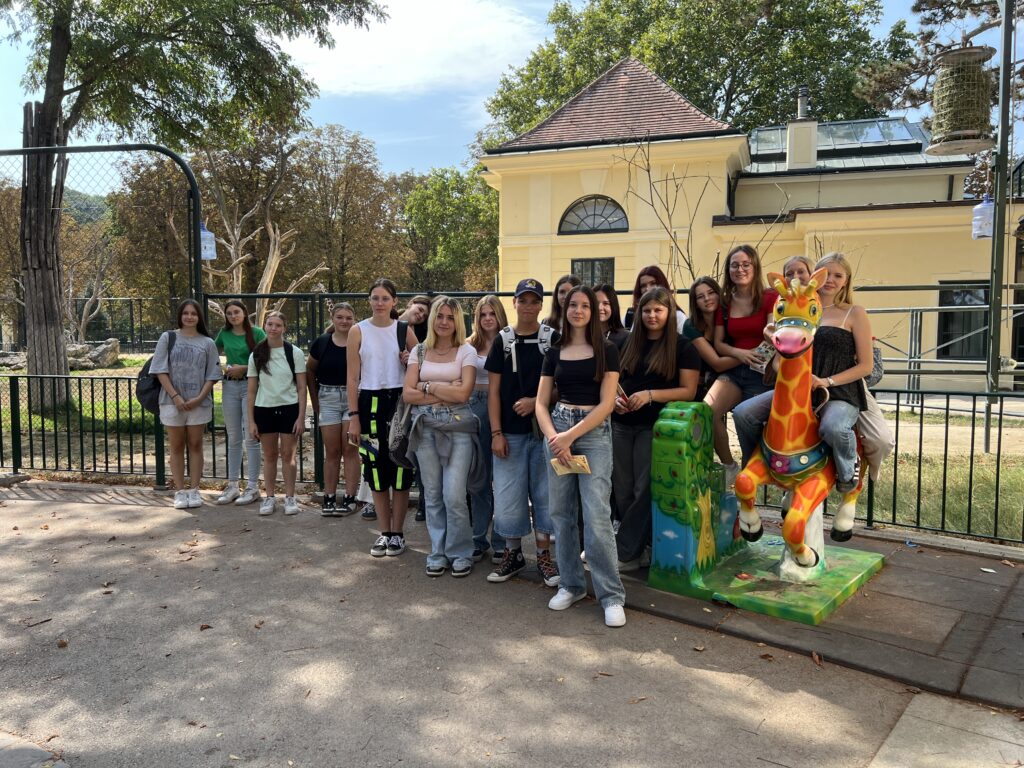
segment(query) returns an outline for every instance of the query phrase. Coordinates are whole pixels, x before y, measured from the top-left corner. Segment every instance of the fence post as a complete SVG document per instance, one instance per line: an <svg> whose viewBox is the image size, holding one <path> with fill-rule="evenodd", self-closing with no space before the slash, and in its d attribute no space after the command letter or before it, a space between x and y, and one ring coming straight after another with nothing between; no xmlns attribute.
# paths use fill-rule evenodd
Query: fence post
<svg viewBox="0 0 1024 768"><path fill-rule="evenodd" d="M158 416L155 420L155 463L156 475L155 490L167 490L165 458L164 430Z"/></svg>
<svg viewBox="0 0 1024 768"><path fill-rule="evenodd" d="M9 378L9 400L11 411L12 455L13 472L19 474L22 464L21 425L19 376L15 375Z"/></svg>
<svg viewBox="0 0 1024 768"><path fill-rule="evenodd" d="M874 518L874 510L875 490L874 483L869 474L867 480L867 488L868 492L867 499L867 513L865 527L869 529L873 528Z"/></svg>

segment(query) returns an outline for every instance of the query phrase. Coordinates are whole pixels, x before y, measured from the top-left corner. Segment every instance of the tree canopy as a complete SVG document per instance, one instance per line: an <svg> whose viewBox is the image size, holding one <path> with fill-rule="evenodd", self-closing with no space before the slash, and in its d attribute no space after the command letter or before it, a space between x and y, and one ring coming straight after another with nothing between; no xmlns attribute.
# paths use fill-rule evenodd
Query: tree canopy
<svg viewBox="0 0 1024 768"><path fill-rule="evenodd" d="M786 121L794 111L796 87L807 84L811 91L811 114L823 120L850 119L878 116L880 108L859 95L857 86L866 67L912 57L912 37L900 20L881 41L872 36L871 28L881 17L881 0L717 0L592 0L578 11L569 0L558 0L548 17L555 36L538 47L523 65L504 76L487 106L501 136L514 135L533 127L622 57L631 55L639 59L704 112L744 130Z"/></svg>
<svg viewBox="0 0 1024 768"><path fill-rule="evenodd" d="M105 126L120 135L144 135L177 148L213 131L224 137L261 118L281 124L295 121L316 89L280 46L280 40L308 36L319 46L331 46L330 22L364 25L385 15L376 0L271 0L255 3L238 0L205 0L199 4L175 0L112 0L100 3L83 0L0 0L14 35L28 38L32 52L25 85L44 90L44 111L51 115L62 113L62 136L67 137L75 128Z"/></svg>

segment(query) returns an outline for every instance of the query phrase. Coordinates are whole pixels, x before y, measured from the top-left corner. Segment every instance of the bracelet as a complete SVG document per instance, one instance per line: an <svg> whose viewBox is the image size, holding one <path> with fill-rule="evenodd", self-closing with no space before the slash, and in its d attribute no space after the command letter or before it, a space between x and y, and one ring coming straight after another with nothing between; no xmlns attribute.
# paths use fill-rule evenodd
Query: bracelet
<svg viewBox="0 0 1024 768"><path fill-rule="evenodd" d="M354 417L359 417L359 412L357 411L348 411L349 418Z"/></svg>
<svg viewBox="0 0 1024 768"><path fill-rule="evenodd" d="M172 400L182 396L178 393L174 393L171 397Z"/></svg>
<svg viewBox="0 0 1024 768"><path fill-rule="evenodd" d="M836 386L834 379L830 376L831 377L827 377L826 381L830 387L835 386Z"/></svg>
<svg viewBox="0 0 1024 768"><path fill-rule="evenodd" d="M429 395L430 393L430 388L431 382L425 382L424 385L424 390L423 390L425 395Z"/></svg>
<svg viewBox="0 0 1024 768"><path fill-rule="evenodd" d="M653 403L653 394L652 390L648 390L649 399L648 403L649 405Z"/></svg>
<svg viewBox="0 0 1024 768"><path fill-rule="evenodd" d="M499 429L500 430L493 430L491 433L492 438L497 436L501 436L503 435L503 431Z"/></svg>

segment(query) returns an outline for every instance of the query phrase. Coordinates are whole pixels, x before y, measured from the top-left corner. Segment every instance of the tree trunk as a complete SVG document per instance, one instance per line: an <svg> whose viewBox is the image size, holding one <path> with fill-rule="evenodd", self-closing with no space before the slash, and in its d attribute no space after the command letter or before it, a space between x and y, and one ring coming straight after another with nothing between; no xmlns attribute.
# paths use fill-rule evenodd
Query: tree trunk
<svg viewBox="0 0 1024 768"><path fill-rule="evenodd" d="M55 376L67 376L69 372L63 328L62 273L60 254L60 220L67 166L66 156L50 155L27 155L24 160L20 229L25 307L28 373ZM59 108L55 116L40 102L24 105L24 147L63 145ZM32 391L32 405L41 409L49 409L66 401L66 388L62 380L58 385L44 379Z"/></svg>

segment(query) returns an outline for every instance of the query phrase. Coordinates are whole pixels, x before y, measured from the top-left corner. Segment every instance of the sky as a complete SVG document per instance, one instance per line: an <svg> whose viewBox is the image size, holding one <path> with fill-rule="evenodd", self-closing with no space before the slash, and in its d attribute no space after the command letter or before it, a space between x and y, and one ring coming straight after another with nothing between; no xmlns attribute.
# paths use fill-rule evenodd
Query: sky
<svg viewBox="0 0 1024 768"><path fill-rule="evenodd" d="M385 24L374 23L369 30L338 26L334 29L335 49L322 50L302 40L286 44L286 49L315 81L321 91L307 114L315 125L337 123L374 140L384 172L412 170L423 173L433 168L464 164L469 158L469 146L488 120L484 102L495 91L502 74L526 61L527 55L552 33L545 20L554 0L447 0L442 4L411 0L383 0L390 17ZM21 106L28 98L14 73L24 72L27 48L9 44L0 47L0 71L9 74L0 80L0 103L5 107L0 125L0 148L21 146ZM880 35L904 16L911 0L884 0L884 16L877 30ZM93 143L84 138L71 143Z"/></svg>

